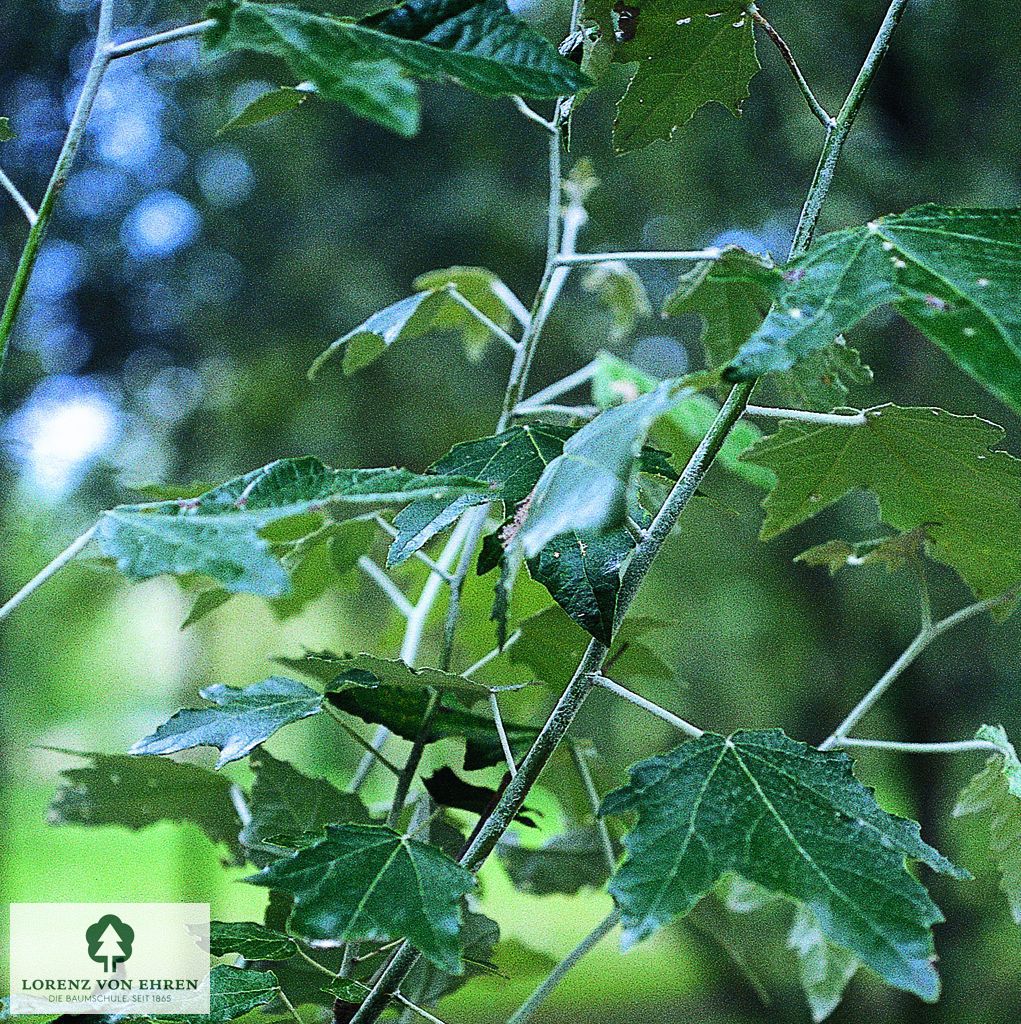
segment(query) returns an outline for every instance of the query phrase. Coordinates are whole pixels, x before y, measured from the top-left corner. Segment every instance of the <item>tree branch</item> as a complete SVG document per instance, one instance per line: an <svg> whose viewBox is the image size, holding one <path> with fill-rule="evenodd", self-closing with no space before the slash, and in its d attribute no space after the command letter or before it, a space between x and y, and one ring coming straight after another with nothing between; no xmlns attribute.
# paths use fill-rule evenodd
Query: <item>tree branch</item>
<svg viewBox="0 0 1021 1024"><path fill-rule="evenodd" d="M32 206L9 177L0 168L0 185L5 189L24 215L32 228L38 220L38 215Z"/></svg>
<svg viewBox="0 0 1021 1024"><path fill-rule="evenodd" d="M27 583L0 608L0 622L13 611L26 599L79 554L93 538L99 524L92 527L74 541L31 580Z"/></svg>
<svg viewBox="0 0 1021 1024"><path fill-rule="evenodd" d="M832 744L837 748L864 748L914 754L951 754L974 751L985 751L995 753L1002 753L1001 749L995 744L989 741L976 739L946 742L910 742L863 739L845 737Z"/></svg>
<svg viewBox="0 0 1021 1024"><path fill-rule="evenodd" d="M199 22L152 34L148 36L115 44L108 45L106 51L108 59L113 60L132 55L151 48L181 40L200 36L209 30L216 27L218 23L216 19L206 19Z"/></svg>
<svg viewBox="0 0 1021 1024"><path fill-rule="evenodd" d="M637 706L671 725L679 731L690 737L697 739L704 735L704 731L666 709L602 675L596 675L594 680L600 687Z"/></svg>

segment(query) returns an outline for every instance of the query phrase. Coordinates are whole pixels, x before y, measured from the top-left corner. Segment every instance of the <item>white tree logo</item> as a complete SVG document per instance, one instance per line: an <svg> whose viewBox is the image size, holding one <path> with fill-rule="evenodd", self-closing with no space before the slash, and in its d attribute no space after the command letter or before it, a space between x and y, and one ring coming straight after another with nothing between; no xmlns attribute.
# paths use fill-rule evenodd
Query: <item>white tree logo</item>
<svg viewBox="0 0 1021 1024"><path fill-rule="evenodd" d="M134 929L114 915L107 913L85 931L89 957L96 962L102 964L105 972L112 973L118 964L126 961L131 957Z"/></svg>

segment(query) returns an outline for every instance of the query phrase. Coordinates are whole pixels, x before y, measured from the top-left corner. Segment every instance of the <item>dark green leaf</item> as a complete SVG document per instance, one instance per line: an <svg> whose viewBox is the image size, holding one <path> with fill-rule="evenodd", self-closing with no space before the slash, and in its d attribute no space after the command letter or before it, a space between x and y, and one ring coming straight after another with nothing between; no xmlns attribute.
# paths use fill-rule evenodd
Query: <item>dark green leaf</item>
<svg viewBox="0 0 1021 1024"><path fill-rule="evenodd" d="M237 954L250 961L261 960L286 960L295 955L296 945L292 938L284 934L254 922L232 922L212 921L210 925L210 953L214 956Z"/></svg>
<svg viewBox="0 0 1021 1024"><path fill-rule="evenodd" d="M749 379L769 371L787 370L852 327L871 311L889 303L983 385L1007 403L1021 410L1021 310L1015 300L1021 279L1021 210L973 210L944 208L931 205L884 217L865 226L827 234L784 271L786 284L771 314L740 350L725 374L731 379Z"/></svg>
<svg viewBox="0 0 1021 1024"><path fill-rule="evenodd" d="M256 848L268 844L293 848L307 844L319 836L326 825L349 822L369 822L368 812L357 795L342 792L324 779L306 776L286 762L275 759L262 748L252 752L250 763L255 775L249 800L249 818L240 835L241 842L249 847Z"/></svg>
<svg viewBox="0 0 1021 1024"><path fill-rule="evenodd" d="M634 151L656 140L669 141L702 105L715 100L739 115L752 76L759 70L751 18L745 5L735 0L654 0L636 5L633 37L617 46L614 58L617 63L639 62L633 78L618 107L614 130L614 145L618 152Z"/></svg>
<svg viewBox="0 0 1021 1024"><path fill-rule="evenodd" d="M638 822L624 840L629 855L609 886L622 911L627 945L692 909L726 871L733 871L771 890L807 904L829 939L854 952L890 984L933 1001L940 987L933 963L932 925L943 919L922 885L906 870L905 856L921 861L933 868L962 878L964 874L920 839L918 825L883 812L870 792L854 778L847 755L816 750L774 731L737 732L730 739L710 734L631 767L631 783L605 798L603 814L638 813Z"/></svg>
<svg viewBox="0 0 1021 1024"><path fill-rule="evenodd" d="M134 755L167 754L200 746L213 746L221 751L216 768L242 758L284 726L319 712L322 705L322 695L299 682L281 677L273 677L241 689L219 684L204 688L199 694L213 706L205 708L182 710L158 727L153 734L137 741L129 752Z"/></svg>
<svg viewBox="0 0 1021 1024"><path fill-rule="evenodd" d="M988 816L991 855L1001 875L1001 888L1007 899L1015 922L1021 925L1021 761L1002 726L983 725L978 731L977 738L994 744L1001 751L991 757L982 771L975 775L961 792L954 810L954 815L984 814Z"/></svg>
<svg viewBox="0 0 1021 1024"><path fill-rule="evenodd" d="M775 472L778 482L763 504L767 512L761 535L766 540L808 519L853 490L867 487L878 497L881 519L896 530L909 531L928 526L929 554L954 568L981 598L1001 593L1021 580L1021 501L1021 461L993 447L1002 441L1003 429L976 417L960 417L932 408L904 408L888 405L868 410L862 426L824 426L786 421L776 433L760 441L744 457Z"/></svg>
<svg viewBox="0 0 1021 1024"><path fill-rule="evenodd" d="M251 102L238 114L223 125L217 134L222 134L261 123L293 110L300 106L308 97L309 91L285 86L264 93Z"/></svg>
<svg viewBox="0 0 1021 1024"><path fill-rule="evenodd" d="M402 984L401 992L420 1005L433 1005L442 998L457 990L475 976L496 973L496 968L490 963L494 948L500 937L500 929L497 923L484 915L466 910L463 914L462 938L463 942L465 970L461 975L448 973L423 960L419 961Z"/></svg>
<svg viewBox="0 0 1021 1024"><path fill-rule="evenodd" d="M537 895L559 894L572 894L584 887L601 888L609 876L604 850L595 828L572 830L553 837L538 848L524 846L513 836L504 837L498 848L498 856L515 886L521 891Z"/></svg>
<svg viewBox="0 0 1021 1024"><path fill-rule="evenodd" d="M440 806L457 809L480 815L487 814L495 804L501 791L487 787L471 784L460 778L451 768L444 766L436 771L429 777L423 779L423 785L433 801ZM525 807L515 815L514 820L530 828L538 828L534 816L541 813Z"/></svg>
<svg viewBox="0 0 1021 1024"><path fill-rule="evenodd" d="M292 893L296 902L288 923L293 932L312 941L371 940L380 942L404 937L438 967L455 974L462 973L460 899L475 887L473 876L436 848L381 826L348 824L328 826L325 838L277 862L249 879L255 884Z"/></svg>
<svg viewBox="0 0 1021 1024"><path fill-rule="evenodd" d="M96 536L104 555L117 560L118 570L134 578L145 579L164 573L180 575L197 573L211 577L231 592L247 591L271 597L287 593L290 579L261 532L278 521L353 505L395 505L420 497L439 498L478 491L479 482L433 475L423 476L401 469L371 469L333 470L312 458L280 460L222 484L194 498L116 507L102 515Z"/></svg>
<svg viewBox="0 0 1021 1024"><path fill-rule="evenodd" d="M165 1019L183 1024L225 1024L272 1000L280 989L274 972L245 969L224 965L217 965L210 971L210 1010L208 1016L184 1017L180 1016Z"/></svg>
<svg viewBox="0 0 1021 1024"><path fill-rule="evenodd" d="M883 565L892 572L919 558L928 537L930 526L926 524L905 533L854 543L839 540L829 541L805 551L796 557L795 561L811 566L827 567L831 575L848 566Z"/></svg>
<svg viewBox="0 0 1021 1024"><path fill-rule="evenodd" d="M205 34L205 51L216 58L243 49L283 59L297 81L310 81L323 98L340 102L359 116L373 120L404 136L411 136L418 130L420 112L417 86L406 75L400 64L359 44L351 37L351 25L333 18L279 5L225 0L210 7L210 14L218 19L219 24Z"/></svg>
<svg viewBox="0 0 1021 1024"><path fill-rule="evenodd" d="M64 782L50 807L49 820L53 823L85 826L116 825L138 830L162 821L189 821L199 826L213 842L225 844L240 861L238 833L241 826L231 798L232 782L196 766L163 759L139 759L131 756L62 751L91 761L88 767L64 769L61 773Z"/></svg>

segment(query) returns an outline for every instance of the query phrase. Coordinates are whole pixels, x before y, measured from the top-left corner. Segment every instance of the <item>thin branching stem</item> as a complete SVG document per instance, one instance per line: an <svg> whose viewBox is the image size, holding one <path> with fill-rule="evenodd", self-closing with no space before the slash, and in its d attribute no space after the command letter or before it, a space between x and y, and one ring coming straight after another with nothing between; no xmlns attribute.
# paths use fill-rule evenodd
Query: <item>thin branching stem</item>
<svg viewBox="0 0 1021 1024"><path fill-rule="evenodd" d="M536 392L518 406L515 412L527 411L559 397L590 381L595 375L599 366L599 360L592 360L580 369L571 373Z"/></svg>
<svg viewBox="0 0 1021 1024"><path fill-rule="evenodd" d="M461 673L464 677L469 677L494 660L516 643L522 637L522 631L516 628L508 637L504 643L502 648L498 647L493 648Z"/></svg>
<svg viewBox="0 0 1021 1024"><path fill-rule="evenodd" d="M0 622L13 612L18 606L79 554L93 538L97 529L95 525L76 539L31 580L27 583L0 608Z"/></svg>
<svg viewBox="0 0 1021 1024"><path fill-rule="evenodd" d="M285 1007L292 1018L299 1024L304 1024L297 1010L285 993L282 988L278 988L276 994Z"/></svg>
<svg viewBox="0 0 1021 1024"><path fill-rule="evenodd" d="M601 801L586 759L587 752L578 742L569 742L572 758L590 804L597 833L600 838L604 859L608 872L612 875L616 869L617 857L609 830L605 820L600 814Z"/></svg>
<svg viewBox="0 0 1021 1024"><path fill-rule="evenodd" d="M818 748L827 751L847 739L854 728L871 710L904 672L931 643L956 626L978 615L1007 603L1018 596L1018 588L1014 587L1004 593L970 605L930 625L924 625L909 645L858 703L827 739Z"/></svg>
<svg viewBox="0 0 1021 1024"><path fill-rule="evenodd" d="M0 185L5 189L26 218L31 228L35 225L38 219L38 215L31 205L14 183L2 169L0 169Z"/></svg>
<svg viewBox="0 0 1021 1024"><path fill-rule="evenodd" d="M395 992L394 997L395 999L414 1014L433 1024L445 1024L445 1022L427 1010L421 1007L409 999L399 992Z"/></svg>
<svg viewBox="0 0 1021 1024"><path fill-rule="evenodd" d="M107 48L107 55L110 60L115 60L166 44L186 39L198 37L217 26L217 20L210 18L202 21L152 34L148 36L113 44L109 44Z"/></svg>
<svg viewBox="0 0 1021 1024"><path fill-rule="evenodd" d="M370 758L372 762L377 762L386 768L396 777L400 775L401 769L384 755L371 741L367 740L350 725L332 706L327 700L322 705L329 715L352 739L366 750L366 756Z"/></svg>
<svg viewBox="0 0 1021 1024"><path fill-rule="evenodd" d="M558 130L557 126L551 121L543 117L528 105L522 97L513 95L512 99L518 111L527 119L541 126L547 131L555 134Z"/></svg>
<svg viewBox="0 0 1021 1024"><path fill-rule="evenodd" d="M439 694L434 689L430 694L419 729L403 767L398 775L392 805L386 823L392 827L396 824L405 804L412 782L420 764L430 733L433 718L439 706Z"/></svg>
<svg viewBox="0 0 1021 1024"><path fill-rule="evenodd" d="M576 945L529 997L508 1020L508 1024L522 1024L531 1019L535 1012L554 990L575 965L618 925L621 915L619 910L615 909Z"/></svg>
<svg viewBox="0 0 1021 1024"><path fill-rule="evenodd" d="M637 706L666 722L689 737L698 738L705 734L703 730L652 701L649 700L604 676L597 674L594 680L600 687Z"/></svg>
<svg viewBox="0 0 1021 1024"><path fill-rule="evenodd" d="M496 691L491 690L489 694L489 702L496 729L509 773L512 778L518 773L514 757L505 728Z"/></svg>
<svg viewBox="0 0 1021 1024"><path fill-rule="evenodd" d="M553 403L534 405L529 402L516 407L514 411L514 417L519 418L542 416L563 416L586 421L593 419L599 412L598 407L591 405L575 406Z"/></svg>
<svg viewBox="0 0 1021 1024"><path fill-rule="evenodd" d="M358 558L358 566L379 588L386 595L397 610L405 619L409 619L414 613L414 607L404 593L379 565L370 557L363 555Z"/></svg>
<svg viewBox="0 0 1021 1024"><path fill-rule="evenodd" d="M437 562L421 550L417 550L413 553L414 557L447 582L451 582L452 576ZM377 515L372 519L380 529L393 539L397 538L400 534L399 530L381 516Z"/></svg>
<svg viewBox="0 0 1021 1024"><path fill-rule="evenodd" d="M825 413L803 410L766 407L748 404L746 411L748 415L796 421L823 426L831 426L852 427L866 425L867 417L864 411L844 413Z"/></svg>
<svg viewBox="0 0 1021 1024"><path fill-rule="evenodd" d="M975 739L944 742L912 742L879 740L845 737L835 742L834 748L861 748L913 754L952 754L976 751L984 751L992 753L1003 753L1000 747L990 741Z"/></svg>
<svg viewBox="0 0 1021 1024"><path fill-rule="evenodd" d="M782 56L803 95L816 118L828 129L834 126L835 120L825 109L818 100L804 76L789 46L780 34L755 5L751 5L750 10L753 19L763 30Z"/></svg>
<svg viewBox="0 0 1021 1024"><path fill-rule="evenodd" d="M632 251L589 253L566 253L555 257L556 266L581 266L615 262L698 262L718 260L724 251L717 247L710 247L698 250Z"/></svg>

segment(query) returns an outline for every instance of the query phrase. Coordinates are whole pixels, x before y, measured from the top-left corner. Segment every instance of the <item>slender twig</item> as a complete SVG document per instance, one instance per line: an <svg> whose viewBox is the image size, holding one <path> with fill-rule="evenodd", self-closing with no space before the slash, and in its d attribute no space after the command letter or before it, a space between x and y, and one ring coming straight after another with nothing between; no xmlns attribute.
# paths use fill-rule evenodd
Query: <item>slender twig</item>
<svg viewBox="0 0 1021 1024"><path fill-rule="evenodd" d="M544 128L548 132L555 133L558 129L556 125L539 114L528 105L521 96L513 96L512 99L516 108L523 116Z"/></svg>
<svg viewBox="0 0 1021 1024"><path fill-rule="evenodd" d="M398 775L393 801L386 823L392 827L396 824L405 804L412 782L420 764L430 733L433 718L439 706L439 694L434 689L430 694L417 734L403 767Z"/></svg>
<svg viewBox="0 0 1021 1024"><path fill-rule="evenodd" d="M299 943L295 942L294 948L298 955L310 965L317 970L327 975L333 980L337 977L337 973L327 967L312 957L301 947Z"/></svg>
<svg viewBox="0 0 1021 1024"><path fill-rule="evenodd" d="M278 987L276 995L284 1005L288 1012L298 1024L303 1024L302 1019L293 1004L281 988Z"/></svg>
<svg viewBox="0 0 1021 1024"><path fill-rule="evenodd" d="M489 702L495 725L508 770L512 778L518 773L514 757L505 728L498 702L497 693L491 690L489 694Z"/></svg>
<svg viewBox="0 0 1021 1024"><path fill-rule="evenodd" d="M813 180L800 216L791 251L792 258L802 255L807 250L816 229L821 211L827 197L839 159L868 89L890 44L891 39L909 0L892 0L859 73L827 134Z"/></svg>
<svg viewBox="0 0 1021 1024"><path fill-rule="evenodd" d="M79 554L92 539L98 526L93 526L74 541L31 580L27 583L0 608L0 620L4 619L32 594Z"/></svg>
<svg viewBox="0 0 1021 1024"><path fill-rule="evenodd" d="M671 725L683 733L694 738L702 737L704 731L657 704L626 688L606 677L597 674L594 679L599 686L641 708Z"/></svg>
<svg viewBox="0 0 1021 1024"><path fill-rule="evenodd" d="M766 407L749 404L746 409L747 414L757 416L797 421L824 426L845 426L849 427L862 426L867 423L867 414L863 411L852 413L825 413L802 410Z"/></svg>
<svg viewBox="0 0 1021 1024"><path fill-rule="evenodd" d="M930 644L949 630L969 619L1006 603L1017 597L1018 588L1014 587L1004 593L968 606L930 625L924 625L909 645L858 703L827 739L818 748L826 751L847 738L853 729L869 712L893 684Z"/></svg>
<svg viewBox="0 0 1021 1024"><path fill-rule="evenodd" d="M558 964L513 1015L508 1020L507 1024L523 1024L531 1018L540 1005L544 1002L572 968L608 934L616 927L622 917L619 910L615 909L576 945L576 947Z"/></svg>
<svg viewBox="0 0 1021 1024"><path fill-rule="evenodd" d="M455 289L450 291L449 295L451 299L463 308L475 319L485 327L502 343L512 351L516 351L519 344L510 334L466 299Z"/></svg>
<svg viewBox="0 0 1021 1024"><path fill-rule="evenodd" d="M514 416L518 418L548 415L568 416L575 419L592 420L599 412L598 407L592 405L576 406L552 403L540 404L525 403L514 408Z"/></svg>
<svg viewBox="0 0 1021 1024"><path fill-rule="evenodd" d="M401 769L384 755L373 743L362 736L351 726L329 702L325 700L323 707L334 720L352 739L366 750L366 755L374 762L378 762L396 776L400 775Z"/></svg>
<svg viewBox="0 0 1021 1024"><path fill-rule="evenodd" d="M411 617L414 612L414 607L403 592L377 563L367 556L363 555L358 558L358 566L383 592L390 600L401 615L407 619Z"/></svg>
<svg viewBox="0 0 1021 1024"><path fill-rule="evenodd" d="M413 1013L434 1024L446 1024L442 1020L410 1000L398 991L394 993L394 998Z"/></svg>
<svg viewBox="0 0 1021 1024"><path fill-rule="evenodd" d="M718 260L724 251L718 247L709 247L700 250L654 251L634 251L562 254L556 257L554 262L559 266L580 266L618 261L627 262L697 262Z"/></svg>
<svg viewBox="0 0 1021 1024"><path fill-rule="evenodd" d="M891 741L845 737L832 744L837 748L864 748L914 754L951 754L974 751L1002 752L1001 748L989 741L976 739L946 742L913 742Z"/></svg>
<svg viewBox="0 0 1021 1024"><path fill-rule="evenodd" d="M66 184L83 138L86 125L110 59L107 49L113 26L113 0L100 0L99 17L94 52L87 71L85 80L52 174L39 206L36 220L29 231L0 320L0 375L2 373L11 334L58 197Z"/></svg>
<svg viewBox="0 0 1021 1024"><path fill-rule="evenodd" d="M616 870L617 858L612 839L605 818L599 814L601 802L590 770L585 759L586 753L577 742L569 742L571 755L584 788L592 811L596 829L601 842L605 863L610 874Z"/></svg>
<svg viewBox="0 0 1021 1024"><path fill-rule="evenodd" d="M109 44L106 51L109 59L113 60L132 55L145 50L184 39L200 36L207 31L216 27L218 23L216 19L211 18L195 23L156 33L143 37L115 44Z"/></svg>
<svg viewBox="0 0 1021 1024"><path fill-rule="evenodd" d="M541 405L559 397L590 381L595 375L599 366L599 360L592 360L582 368L573 372L536 392L517 406L516 412Z"/></svg>
<svg viewBox="0 0 1021 1024"><path fill-rule="evenodd" d="M7 192L25 216L30 226L34 226L38 219L38 215L35 210L10 178L0 168L0 184Z"/></svg>
<svg viewBox="0 0 1021 1024"><path fill-rule="evenodd" d="M492 649L461 673L464 677L470 677L475 673L490 663L506 651L522 637L522 630L517 629L509 635L502 648L498 647Z"/></svg>
<svg viewBox="0 0 1021 1024"><path fill-rule="evenodd" d="M755 5L751 5L750 10L753 19L763 30L776 47L790 70L803 95L815 116L825 127L830 128L834 125L835 120L825 109L817 99L799 67L789 46L780 34L758 9Z"/></svg>

